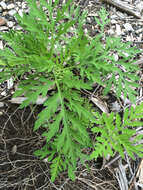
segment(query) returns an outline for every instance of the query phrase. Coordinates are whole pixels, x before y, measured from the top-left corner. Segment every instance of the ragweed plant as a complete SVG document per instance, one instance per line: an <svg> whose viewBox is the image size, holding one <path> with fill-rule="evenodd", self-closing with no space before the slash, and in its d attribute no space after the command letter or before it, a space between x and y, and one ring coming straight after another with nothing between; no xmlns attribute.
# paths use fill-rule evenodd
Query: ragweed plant
<svg viewBox="0 0 143 190"><path fill-rule="evenodd" d="M131 107L130 111L128 108L125 109L123 118L122 119L118 113L113 113L113 112L108 115L109 114L103 113L101 116L99 113L95 113L96 121L96 126L93 127L92 130L96 135L100 133L100 135L96 137L96 141L94 145L96 150L92 152L91 157L95 159L101 156L107 157L108 155L113 156L118 151L122 158L124 158L124 151L133 159L135 159L135 154L142 158L143 154L142 150L143 146L140 142L143 137L142 133L141 135L136 135L136 128L143 125L143 121L139 121L143 118L143 103L141 104L135 108Z"/></svg>
<svg viewBox="0 0 143 190"><path fill-rule="evenodd" d="M27 0L30 9L28 14L16 15L17 20L19 24L23 29L22 31L11 31L0 34L0 38L6 41L6 46L4 50L0 50L0 58L4 68L0 75L0 82L12 77L14 80L19 79L20 83L14 97L24 95L27 99L21 104L21 108L28 106L30 104L35 104L39 95L47 99L43 104L44 108L39 114L35 123L34 130L35 131L42 127L46 130L42 135L46 138L46 143L41 150L37 150L34 154L43 159L47 157L48 161L51 162L51 178L53 182L58 174L62 171L67 169L69 177L74 180L75 176L74 173L78 159L83 161L91 158L82 150L95 147L92 157L96 158L103 153L107 154L107 152L112 155L112 148L123 155L123 148L127 149L130 138L134 133L122 126L118 114L114 120L112 113L109 117L104 114L100 117L96 117L91 110L87 99L81 93L80 89L85 89L92 90L94 82L103 86L105 95L113 86L118 98L123 93L125 97L127 96L134 102L136 94L132 87L138 87L137 80L139 79L134 73L138 70L138 66L129 62L139 51L135 48L131 48L129 43L123 44L118 38L104 36L104 27L109 21L105 9L101 9L99 14L100 18L95 18L101 29L101 33L92 38L84 32L83 26L86 20L86 12L81 13L79 9L72 4L72 0L68 0L65 4L60 5L58 0L53 1L39 0L39 7L35 0ZM87 129L99 124L99 130L96 126L92 129L95 134L100 132L101 136L96 139L96 145L92 141ZM140 153L142 147L136 146L128 153L132 156L131 152L136 153ZM129 133L126 140L121 144L125 132ZM117 61L114 56L114 52L121 58ZM96 147L101 149L96 154ZM116 145L119 144L115 149L114 140L116 140ZM110 135L116 131L112 139ZM103 140L105 135L108 140ZM113 148L108 147L111 143ZM140 115L141 109L138 110Z"/></svg>

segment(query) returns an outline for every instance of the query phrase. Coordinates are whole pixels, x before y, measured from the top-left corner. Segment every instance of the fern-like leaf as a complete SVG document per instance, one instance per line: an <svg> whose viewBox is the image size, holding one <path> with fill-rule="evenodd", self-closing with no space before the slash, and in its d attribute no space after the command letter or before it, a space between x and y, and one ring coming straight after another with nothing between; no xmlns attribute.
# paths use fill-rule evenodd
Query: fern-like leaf
<svg viewBox="0 0 143 190"><path fill-rule="evenodd" d="M140 156L143 156L143 146L142 144L138 144L138 139L139 139L143 138L143 135L136 135L136 131L134 127L139 127L143 125L143 122L139 120L143 117L143 103L135 108L131 107L131 109L126 109L123 118L123 122L121 119L118 113L114 114L115 113L112 113L108 115L104 112L99 118L98 114L96 114L97 120L97 126L93 128L92 129L93 132L97 134L99 133L100 137L96 137L95 147L95 151L91 154L91 158L95 158L95 160L98 156L102 156L102 153L105 157L109 154L112 156L115 152L119 152L119 153L124 159L124 151L126 150L129 156L131 156L134 160L134 153ZM140 116L138 117L140 118L136 118L136 115Z"/></svg>

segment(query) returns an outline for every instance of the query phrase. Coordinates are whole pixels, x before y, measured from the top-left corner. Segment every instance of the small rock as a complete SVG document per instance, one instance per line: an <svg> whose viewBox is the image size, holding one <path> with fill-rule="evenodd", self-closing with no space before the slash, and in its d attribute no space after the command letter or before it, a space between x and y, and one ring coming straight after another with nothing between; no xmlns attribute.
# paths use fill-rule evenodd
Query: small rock
<svg viewBox="0 0 143 190"><path fill-rule="evenodd" d="M86 172L83 172L82 174L84 177L88 175Z"/></svg>
<svg viewBox="0 0 143 190"><path fill-rule="evenodd" d="M19 8L20 7L15 7L15 9L18 13Z"/></svg>
<svg viewBox="0 0 143 190"><path fill-rule="evenodd" d="M112 24L117 24L117 20L113 19L111 21Z"/></svg>
<svg viewBox="0 0 143 190"><path fill-rule="evenodd" d="M142 33L143 32L143 28L141 28L135 31L137 33Z"/></svg>
<svg viewBox="0 0 143 190"><path fill-rule="evenodd" d="M8 13L6 12L8 11L3 11L2 14L2 16L6 17Z"/></svg>
<svg viewBox="0 0 143 190"><path fill-rule="evenodd" d="M14 24L12 21L8 21L10 22L7 22L7 26L10 28L11 28L15 25Z"/></svg>
<svg viewBox="0 0 143 190"><path fill-rule="evenodd" d="M14 145L12 148L12 154L15 154L17 151L17 145Z"/></svg>
<svg viewBox="0 0 143 190"><path fill-rule="evenodd" d="M91 24L91 20L90 17L87 17L87 23L90 24Z"/></svg>
<svg viewBox="0 0 143 190"><path fill-rule="evenodd" d="M137 40L138 42L142 41L143 38L141 37L143 37L141 33L138 38L137 36Z"/></svg>
<svg viewBox="0 0 143 190"><path fill-rule="evenodd" d="M18 13L22 18L23 16L23 10L21 8L18 12Z"/></svg>
<svg viewBox="0 0 143 190"><path fill-rule="evenodd" d="M118 19L118 16L116 15L111 15L111 19Z"/></svg>
<svg viewBox="0 0 143 190"><path fill-rule="evenodd" d="M17 26L14 27L14 30L22 30L22 27L17 25Z"/></svg>
<svg viewBox="0 0 143 190"><path fill-rule="evenodd" d="M6 3L2 1L1 3L0 1L0 5L4 10L8 8L7 7Z"/></svg>
<svg viewBox="0 0 143 190"><path fill-rule="evenodd" d="M129 54L125 52L122 53L127 57L129 57Z"/></svg>
<svg viewBox="0 0 143 190"><path fill-rule="evenodd" d="M4 107L4 103L2 102L0 102L0 108L3 107Z"/></svg>
<svg viewBox="0 0 143 190"><path fill-rule="evenodd" d="M132 35L128 36L126 38L127 43L129 40L130 42L134 40L134 37L133 39Z"/></svg>
<svg viewBox="0 0 143 190"><path fill-rule="evenodd" d="M4 90L1 94L2 96L6 96L7 94Z"/></svg>
<svg viewBox="0 0 143 190"><path fill-rule="evenodd" d="M8 27L4 26L1 26L0 29L0 31L4 31L8 30Z"/></svg>
<svg viewBox="0 0 143 190"><path fill-rule="evenodd" d="M111 110L115 112L120 112L121 108L120 104L116 101L112 103L112 105Z"/></svg>
<svg viewBox="0 0 143 190"><path fill-rule="evenodd" d="M14 8L16 6L12 3L8 5L7 8L9 10Z"/></svg>
<svg viewBox="0 0 143 190"><path fill-rule="evenodd" d="M124 103L124 107L126 105L131 105L131 103L129 99L127 98L125 99L123 95L121 95L121 99L122 99Z"/></svg>
<svg viewBox="0 0 143 190"><path fill-rule="evenodd" d="M0 26L5 25L6 24L6 20L4 18L0 17Z"/></svg>
<svg viewBox="0 0 143 190"><path fill-rule="evenodd" d="M111 30L108 30L108 34L111 35L115 34L115 33L113 29L109 29Z"/></svg>
<svg viewBox="0 0 143 190"><path fill-rule="evenodd" d="M125 23L124 26L127 32L128 31L134 31L134 30L131 25L130 23Z"/></svg>
<svg viewBox="0 0 143 190"><path fill-rule="evenodd" d="M119 59L119 58L118 54L115 53L114 55L113 53L115 61L118 61Z"/></svg>
<svg viewBox="0 0 143 190"><path fill-rule="evenodd" d="M46 158L42 160L44 161L42 162L46 162L44 163L48 162L48 158Z"/></svg>
<svg viewBox="0 0 143 190"><path fill-rule="evenodd" d="M137 6L136 4L137 10L138 8L141 13L143 10L143 2L138 3Z"/></svg>
<svg viewBox="0 0 143 190"><path fill-rule="evenodd" d="M3 112L0 112L0 115L3 115Z"/></svg>
<svg viewBox="0 0 143 190"><path fill-rule="evenodd" d="M21 9L22 4L21 6L21 2L16 2L16 3Z"/></svg>
<svg viewBox="0 0 143 190"><path fill-rule="evenodd" d="M116 24L116 33L119 37L122 33L120 25Z"/></svg>
<svg viewBox="0 0 143 190"><path fill-rule="evenodd" d="M8 13L10 16L14 16L16 14L16 10L13 9L8 12Z"/></svg>
<svg viewBox="0 0 143 190"><path fill-rule="evenodd" d="M26 9L27 7L26 3L24 2L22 2L22 9Z"/></svg>

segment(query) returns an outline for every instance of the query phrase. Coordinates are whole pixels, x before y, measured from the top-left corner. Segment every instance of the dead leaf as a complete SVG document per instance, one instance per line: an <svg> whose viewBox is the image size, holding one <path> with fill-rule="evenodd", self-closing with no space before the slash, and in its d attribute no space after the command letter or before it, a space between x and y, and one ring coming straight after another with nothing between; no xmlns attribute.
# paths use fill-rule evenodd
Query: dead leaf
<svg viewBox="0 0 143 190"><path fill-rule="evenodd" d="M98 98L92 97L91 100L96 106L100 108L100 110L106 113L109 113L109 110L106 104L104 104L106 103L102 101Z"/></svg>

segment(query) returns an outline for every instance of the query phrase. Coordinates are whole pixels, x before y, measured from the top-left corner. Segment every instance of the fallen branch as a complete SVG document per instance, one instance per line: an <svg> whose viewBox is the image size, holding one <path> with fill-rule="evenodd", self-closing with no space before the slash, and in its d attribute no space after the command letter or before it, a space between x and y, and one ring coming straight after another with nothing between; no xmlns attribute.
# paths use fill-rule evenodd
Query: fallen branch
<svg viewBox="0 0 143 190"><path fill-rule="evenodd" d="M129 14L139 19L141 19L142 18L140 14L141 13L139 13L133 10L136 9L134 7L130 5L130 6L126 4L121 1L117 0L119 1L113 0L100 0L114 6L118 9L127 13L128 14Z"/></svg>

